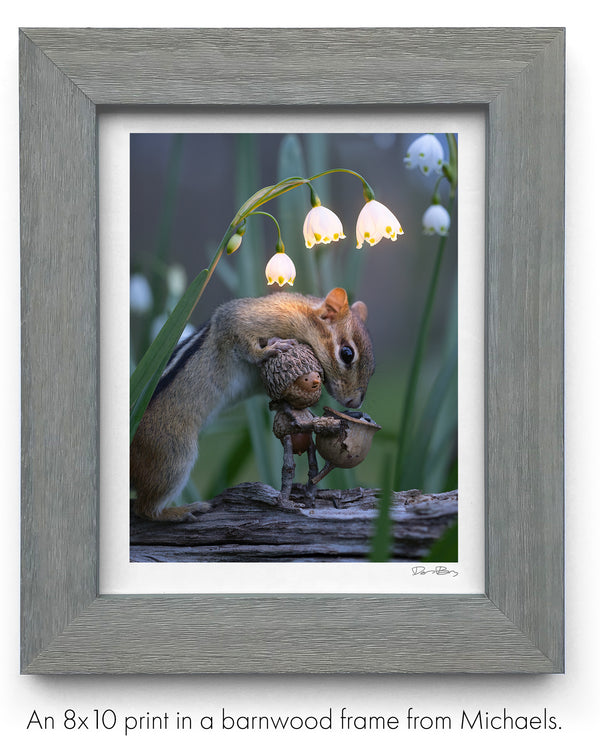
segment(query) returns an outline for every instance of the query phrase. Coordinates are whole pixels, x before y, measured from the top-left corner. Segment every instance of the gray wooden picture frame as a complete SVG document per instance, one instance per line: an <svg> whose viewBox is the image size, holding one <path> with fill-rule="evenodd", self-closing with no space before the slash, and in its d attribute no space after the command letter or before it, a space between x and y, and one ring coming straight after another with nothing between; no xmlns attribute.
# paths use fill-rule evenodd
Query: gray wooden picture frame
<svg viewBox="0 0 600 750"><path fill-rule="evenodd" d="M564 107L564 30L560 29L26 29L20 31L22 346L22 667L23 673L230 673L561 672L564 668L563 441ZM97 116L103 107L151 106L368 108L374 112L402 107L476 105L487 112L486 349L486 591L478 595L99 595L98 588L98 257Z"/></svg>

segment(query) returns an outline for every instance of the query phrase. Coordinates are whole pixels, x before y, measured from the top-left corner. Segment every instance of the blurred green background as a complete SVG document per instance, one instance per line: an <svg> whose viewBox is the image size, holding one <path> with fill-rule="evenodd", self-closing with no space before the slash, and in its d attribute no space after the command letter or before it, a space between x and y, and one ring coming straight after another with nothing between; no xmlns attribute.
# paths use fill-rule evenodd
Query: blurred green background
<svg viewBox="0 0 600 750"><path fill-rule="evenodd" d="M192 278L208 265L227 226L242 203L258 189L290 176L308 177L328 169L343 168L357 171L371 184L377 198L397 216L405 233L394 242L384 239L376 245L356 250L355 222L364 203L361 181L347 174L326 175L313 183L322 203L341 217L347 239L310 250L304 247L302 224L311 205L308 187L300 187L262 206L279 220L286 249L296 266L297 276L293 291L322 296L335 286L347 288L351 302L361 298L369 307L368 327L373 337L377 366L362 408L382 426L365 461L353 470L333 470L320 487L388 486L385 472L391 469L393 488L441 491L457 488L457 217L454 209L450 233L445 241L430 326L400 459L398 455L398 436L403 415L407 381L441 238L422 234L421 218L430 203L437 178L406 169L403 160L408 146L419 134L132 134L130 144L131 273L139 287L132 288L131 359L133 369ZM257 396L227 411L200 436L198 461L182 500L208 498L241 481L261 480L278 488L281 478L281 445L271 432L272 414L267 409L267 396ZM274 254L277 235L274 224L264 216L250 216L241 248L231 256L224 256L189 322L201 326L219 303L235 297L276 293L278 288L267 287L264 272L266 262ZM296 481L306 481L306 458L297 458ZM448 182L444 178L440 186L441 203L448 207ZM141 274L152 291L145 301L139 289ZM437 135L448 158L446 134ZM333 401L326 395L315 409Z"/></svg>

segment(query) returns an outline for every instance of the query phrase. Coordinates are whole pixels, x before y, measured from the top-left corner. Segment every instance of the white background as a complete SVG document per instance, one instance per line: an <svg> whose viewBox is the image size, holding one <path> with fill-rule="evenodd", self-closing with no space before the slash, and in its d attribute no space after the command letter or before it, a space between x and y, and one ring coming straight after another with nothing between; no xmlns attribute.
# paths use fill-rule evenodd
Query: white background
<svg viewBox="0 0 600 750"><path fill-rule="evenodd" d="M0 320L3 352L2 429L0 433L5 505L2 527L2 566L5 606L2 619L0 736L9 739L9 746L38 747L104 746L157 748L165 746L218 748L242 744L249 748L302 747L306 745L357 748L373 742L382 748L394 748L410 742L422 747L452 746L552 748L587 743L598 736L597 578L595 562L599 524L597 475L598 373L599 271L597 215L597 29L589 15L589 4L507 0L500 4L430 1L426 4L333 2L293 3L284 12L282 3L231 3L224 0L212 7L173 0L162 8L146 1L87 4L58 0L52 3L31 1L3 9L0 30L2 105L0 151L0 212L2 232L2 273L0 277ZM399 677L190 677L170 678L24 677L18 675L19 487L19 430L18 107L17 26L209 26L567 26L567 237L566 287L567 608L567 674L538 677L409 676ZM112 707L120 717L127 714L163 714L218 715L223 705L230 714L322 714L330 707L348 706L349 713L404 716L409 705L419 714L460 716L462 709L535 715L547 710L557 717L562 730L453 731L321 732L210 732L140 731L127 737L121 732L62 731L58 718L67 707L81 714ZM57 716L57 730L44 732L25 728L33 711Z"/></svg>
<svg viewBox="0 0 600 750"><path fill-rule="evenodd" d="M153 593L314 593L482 593L485 589L483 494L484 490L484 337L485 155L485 113L446 108L380 115L375 120L367 113L320 116L283 112L246 116L239 112L195 115L119 111L99 118L100 351L100 452L102 459L100 470L99 587L100 594ZM461 149L458 200L458 352L458 401L460 517L459 563L451 565L457 576L413 576L411 564L373 566L369 563L262 563L171 563L167 565L129 562L129 506L122 500L129 494L129 341L120 334L129 314L130 223L129 200L129 148L131 132L302 132L306 131L366 133L375 127L387 133L456 132Z"/></svg>

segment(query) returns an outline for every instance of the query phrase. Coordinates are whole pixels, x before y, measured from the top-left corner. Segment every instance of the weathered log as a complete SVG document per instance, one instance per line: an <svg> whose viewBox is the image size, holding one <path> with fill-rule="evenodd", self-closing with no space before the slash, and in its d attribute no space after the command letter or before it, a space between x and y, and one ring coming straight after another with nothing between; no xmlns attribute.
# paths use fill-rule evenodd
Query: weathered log
<svg viewBox="0 0 600 750"><path fill-rule="evenodd" d="M365 561L368 557L377 512L378 490L361 488L345 490L317 490L313 508L302 485L293 485L290 509L277 506L278 491L267 485L259 483L243 483L226 491L211 501L211 509L198 517L196 522L179 524L150 522L131 516L131 537L130 560L134 562L187 562L216 561L259 562ZM459 494L455 491L439 494L424 494L417 490L394 493L391 510L394 561L412 561L422 559L432 545L457 518Z"/></svg>

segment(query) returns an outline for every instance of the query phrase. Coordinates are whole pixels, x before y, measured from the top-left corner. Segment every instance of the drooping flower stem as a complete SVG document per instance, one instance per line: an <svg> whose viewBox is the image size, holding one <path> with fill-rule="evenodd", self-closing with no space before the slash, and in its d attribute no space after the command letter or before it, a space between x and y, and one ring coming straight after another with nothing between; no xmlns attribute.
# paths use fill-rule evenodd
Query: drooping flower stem
<svg viewBox="0 0 600 750"><path fill-rule="evenodd" d="M446 234L440 238L418 333L417 340L406 389L397 445L396 465L394 475L394 489L401 489L406 454L407 440L411 424L414 410L417 384L419 380L434 304L447 237ZM454 201L454 193L452 193L449 200L448 213L452 212Z"/></svg>
<svg viewBox="0 0 600 750"><path fill-rule="evenodd" d="M455 194L457 183L458 159L458 148L456 138L453 133L447 133L446 137L449 150L449 160L443 167L443 173L450 183L451 188L450 197L453 198Z"/></svg>
<svg viewBox="0 0 600 750"><path fill-rule="evenodd" d="M310 192L311 200L311 204L312 208L321 206L321 201L315 191L310 181L307 182Z"/></svg>
<svg viewBox="0 0 600 750"><path fill-rule="evenodd" d="M254 211L248 216L261 215L266 216L271 219L275 224L277 229L278 235L278 239L276 245L277 252L285 252L285 250L281 235L281 231L280 226L276 218L271 214L267 212L263 211Z"/></svg>
<svg viewBox="0 0 600 750"><path fill-rule="evenodd" d="M352 170L343 168L335 168L317 174L311 177L309 181L315 180L326 175L336 173L345 173L350 174L360 179L363 185L363 194L366 202L372 200L375 196L374 191L364 178L358 173Z"/></svg>
<svg viewBox="0 0 600 750"><path fill-rule="evenodd" d="M440 184L445 175L441 175L437 180L434 189L431 201L431 205L439 205L441 202L440 196L438 190Z"/></svg>
<svg viewBox="0 0 600 750"><path fill-rule="evenodd" d="M365 179L358 173L352 170L343 168L334 168L317 174L309 178L297 177L290 177L275 184L261 189L254 194L241 206L233 220L232 224L236 225L262 205L267 202L301 185L308 184L312 188L311 182L325 175L336 173L345 173L350 174L360 179L363 185L363 194L366 201L373 200L375 193Z"/></svg>

